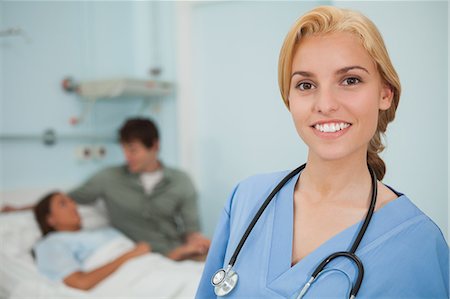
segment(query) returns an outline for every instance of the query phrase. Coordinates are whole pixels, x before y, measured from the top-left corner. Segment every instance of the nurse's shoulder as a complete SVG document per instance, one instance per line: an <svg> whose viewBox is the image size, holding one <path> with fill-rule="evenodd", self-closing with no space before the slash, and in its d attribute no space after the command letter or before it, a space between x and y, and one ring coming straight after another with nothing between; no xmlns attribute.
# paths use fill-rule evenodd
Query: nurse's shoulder
<svg viewBox="0 0 450 299"><path fill-rule="evenodd" d="M234 189L226 206L227 213L232 213L238 211L251 211L260 207L270 193L277 185L290 171L289 170L259 174L251 176L239 182Z"/></svg>

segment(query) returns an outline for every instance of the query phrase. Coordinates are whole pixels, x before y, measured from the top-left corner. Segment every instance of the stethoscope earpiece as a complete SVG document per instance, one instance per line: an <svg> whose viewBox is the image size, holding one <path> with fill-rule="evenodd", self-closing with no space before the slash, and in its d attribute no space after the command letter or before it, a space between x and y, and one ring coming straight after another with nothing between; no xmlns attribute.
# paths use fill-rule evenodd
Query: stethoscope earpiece
<svg viewBox="0 0 450 299"><path fill-rule="evenodd" d="M216 272L213 276L211 280L211 282L214 287L214 291L217 296L224 296L231 292L235 287L238 281L238 277L237 273L233 270L231 265L228 265L226 269L221 269Z"/></svg>

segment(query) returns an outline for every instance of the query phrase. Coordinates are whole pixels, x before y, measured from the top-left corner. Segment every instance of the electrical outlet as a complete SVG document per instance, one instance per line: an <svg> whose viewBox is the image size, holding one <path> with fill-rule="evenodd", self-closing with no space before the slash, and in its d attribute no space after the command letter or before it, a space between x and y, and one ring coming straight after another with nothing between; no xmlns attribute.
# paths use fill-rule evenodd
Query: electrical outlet
<svg viewBox="0 0 450 299"><path fill-rule="evenodd" d="M96 145L92 147L92 154L93 158L97 160L101 160L101 159L105 158L105 157L107 153L106 147L103 145Z"/></svg>
<svg viewBox="0 0 450 299"><path fill-rule="evenodd" d="M77 160L82 161L86 161L92 159L93 155L93 151L91 146L87 145L79 145L75 150L75 155Z"/></svg>

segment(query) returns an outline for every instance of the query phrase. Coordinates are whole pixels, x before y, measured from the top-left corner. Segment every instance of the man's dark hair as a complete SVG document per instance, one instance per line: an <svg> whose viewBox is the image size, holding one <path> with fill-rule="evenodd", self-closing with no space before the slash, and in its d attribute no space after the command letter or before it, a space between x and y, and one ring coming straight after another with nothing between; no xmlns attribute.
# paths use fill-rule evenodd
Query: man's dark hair
<svg viewBox="0 0 450 299"><path fill-rule="evenodd" d="M43 236L44 236L51 232L55 230L52 226L49 225L47 219L51 212L50 209L51 201L54 196L60 193L61 192L56 191L48 194L41 198L33 210L35 218L38 224Z"/></svg>
<svg viewBox="0 0 450 299"><path fill-rule="evenodd" d="M149 148L153 146L155 142L159 140L159 135L158 130L154 122L148 119L142 118L133 118L127 120L122 126L119 131L119 139L121 143L128 143L136 141L140 141L143 145Z"/></svg>

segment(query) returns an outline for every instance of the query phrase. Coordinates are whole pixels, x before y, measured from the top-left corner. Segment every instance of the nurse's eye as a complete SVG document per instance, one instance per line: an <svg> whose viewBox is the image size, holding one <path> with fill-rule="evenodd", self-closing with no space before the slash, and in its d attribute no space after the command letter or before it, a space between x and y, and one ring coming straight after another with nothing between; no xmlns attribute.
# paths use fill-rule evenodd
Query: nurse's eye
<svg viewBox="0 0 450 299"><path fill-rule="evenodd" d="M298 88L300 90L305 91L310 90L315 88L315 87L312 83L308 82L299 82L301 83L297 84L296 88Z"/></svg>
<svg viewBox="0 0 450 299"><path fill-rule="evenodd" d="M355 77L349 77L345 79L344 79L342 83L342 84L346 86L355 85L362 82L359 78Z"/></svg>

